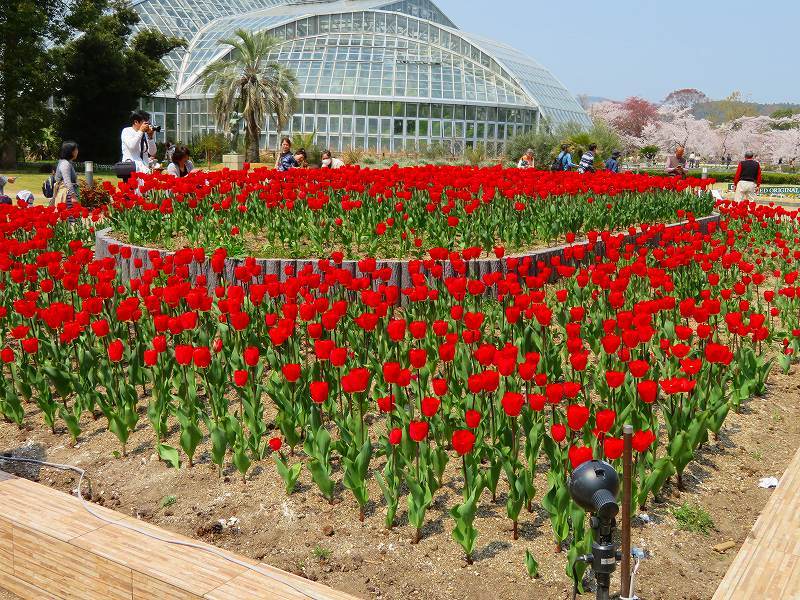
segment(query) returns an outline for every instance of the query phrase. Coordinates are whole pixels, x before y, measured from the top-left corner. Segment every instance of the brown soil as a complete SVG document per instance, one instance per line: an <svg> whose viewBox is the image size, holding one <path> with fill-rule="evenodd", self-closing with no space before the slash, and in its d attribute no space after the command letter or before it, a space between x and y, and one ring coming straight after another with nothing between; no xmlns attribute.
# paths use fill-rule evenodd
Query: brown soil
<svg viewBox="0 0 800 600"><path fill-rule="evenodd" d="M194 469L171 470L155 458L152 433L144 418L128 443L129 456L116 459L112 453L120 449L115 437L105 429L104 420L84 423L85 431L76 447L71 447L67 434L50 435L32 404L23 432L8 424L0 424L0 450L12 450L46 460L81 465L90 475L96 500L123 513L133 515L173 531L209 542L365 598L405 599L508 598L565 599L572 589L565 572L566 552L555 554L548 517L536 504L533 513L521 513L519 540L513 541L505 511L505 492L502 477L496 505L485 491L475 524L479 533L474 565L466 566L460 547L449 536L454 522L447 511L460 499L461 483L454 460L430 510L420 544L411 545L411 533L402 499L396 528L388 532L384 527L384 503L374 480L370 485L371 499L365 521L360 524L356 505L348 491L339 486L335 506L324 501L304 468L297 490L289 498L271 460L255 465L246 484L230 469L220 479L208 457L207 446L201 446ZM736 553L736 548L719 555L712 546L731 539L740 546L772 492L758 487L760 477L781 476L800 443L800 389L796 366L789 377L774 372L767 395L744 404L742 414L730 414L718 440L702 449L685 474L685 493L668 484L661 504L650 503L648 513L652 521L647 525L636 519L632 544L647 550L648 558L641 566L637 593L644 600L710 599ZM685 502L702 506L710 515L716 527L707 535L679 530L671 510ZM70 493L75 486L76 478L59 472L25 469L20 474ZM540 579L529 580L524 565L525 549L530 549L540 564ZM219 519L239 518L238 527L221 529ZM546 491L541 467L537 479L538 498ZM174 503L163 507L164 499L174 495ZM620 589L616 577L612 589Z"/></svg>

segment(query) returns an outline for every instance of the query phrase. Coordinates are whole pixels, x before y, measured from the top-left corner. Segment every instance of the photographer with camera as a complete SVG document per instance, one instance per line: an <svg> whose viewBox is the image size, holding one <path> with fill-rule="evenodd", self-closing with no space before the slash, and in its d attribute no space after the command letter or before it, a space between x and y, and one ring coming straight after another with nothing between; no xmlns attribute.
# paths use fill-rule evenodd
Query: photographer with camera
<svg viewBox="0 0 800 600"><path fill-rule="evenodd" d="M145 111L136 111L130 116L131 125L123 129L121 133L121 146L122 158L119 164L134 163L131 171L149 173L151 169L151 163L156 155L157 147L154 137L155 133L161 130L160 126L153 126L150 122L150 114Z"/></svg>

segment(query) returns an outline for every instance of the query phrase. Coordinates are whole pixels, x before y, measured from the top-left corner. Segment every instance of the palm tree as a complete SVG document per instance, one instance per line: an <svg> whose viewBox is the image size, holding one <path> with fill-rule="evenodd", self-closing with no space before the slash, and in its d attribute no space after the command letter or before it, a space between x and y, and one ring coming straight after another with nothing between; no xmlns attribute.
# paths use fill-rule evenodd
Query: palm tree
<svg viewBox="0 0 800 600"><path fill-rule="evenodd" d="M239 28L232 39L221 39L218 44L232 47L230 55L208 65L200 75L206 92L215 87L214 105L215 117L218 127L227 130L232 112L240 113L245 122L246 130L246 156L248 161L259 162L259 139L261 128L268 116L275 115L279 133L291 117L296 100L297 79L292 71L269 58L270 53L280 42L265 32L253 33Z"/></svg>

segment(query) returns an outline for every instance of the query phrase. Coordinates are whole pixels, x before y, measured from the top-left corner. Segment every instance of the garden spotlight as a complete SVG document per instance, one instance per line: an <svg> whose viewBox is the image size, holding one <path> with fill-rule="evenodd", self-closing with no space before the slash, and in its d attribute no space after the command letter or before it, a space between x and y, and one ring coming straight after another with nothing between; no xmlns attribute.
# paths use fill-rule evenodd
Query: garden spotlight
<svg viewBox="0 0 800 600"><path fill-rule="evenodd" d="M622 556L617 551L613 541L613 532L616 527L615 517L620 509L616 499L619 488L619 478L615 469L608 463L596 459L584 463L574 470L569 482L569 492L576 504L591 514L590 523L594 536L591 554L579 556L576 560L589 564L594 572L597 583L596 596L597 600L609 600L610 577ZM575 584L575 593L578 584L576 579Z"/></svg>

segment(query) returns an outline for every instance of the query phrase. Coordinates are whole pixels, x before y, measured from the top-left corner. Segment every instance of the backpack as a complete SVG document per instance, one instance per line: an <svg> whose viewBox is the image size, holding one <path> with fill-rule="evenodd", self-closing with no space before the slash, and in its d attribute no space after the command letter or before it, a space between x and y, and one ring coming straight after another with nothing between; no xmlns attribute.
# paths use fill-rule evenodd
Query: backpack
<svg viewBox="0 0 800 600"><path fill-rule="evenodd" d="M52 176L48 177L42 185L42 190L44 197L49 199L54 197L54 189L55 177L51 175Z"/></svg>
<svg viewBox="0 0 800 600"><path fill-rule="evenodd" d="M562 150L555 159L551 166L550 170L555 172L558 171L564 171L564 160L565 154Z"/></svg>

